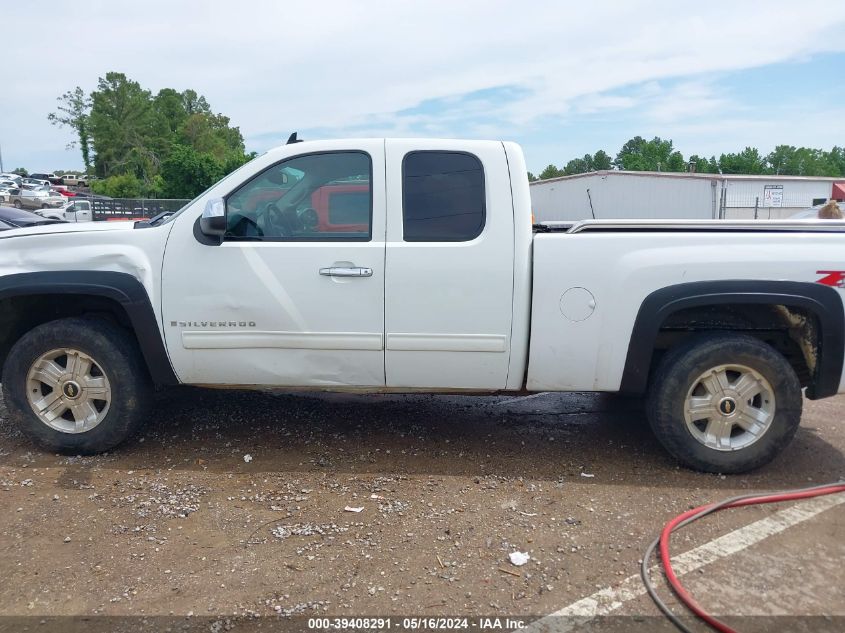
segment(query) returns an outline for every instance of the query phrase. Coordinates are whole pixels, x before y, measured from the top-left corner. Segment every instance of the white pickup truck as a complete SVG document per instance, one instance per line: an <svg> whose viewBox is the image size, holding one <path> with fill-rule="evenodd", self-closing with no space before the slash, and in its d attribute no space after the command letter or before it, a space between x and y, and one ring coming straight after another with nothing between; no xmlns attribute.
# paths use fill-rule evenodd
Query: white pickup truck
<svg viewBox="0 0 845 633"><path fill-rule="evenodd" d="M94 218L92 204L90 200L75 200L71 199L66 205L57 209L46 209L36 212L43 217L75 223L80 222L93 222Z"/></svg>
<svg viewBox="0 0 845 633"><path fill-rule="evenodd" d="M712 472L742 472L768 463L787 445L799 426L803 396L820 399L843 391L845 235L837 222L588 222L533 226L524 155L513 142L369 139L294 143L269 151L223 179L177 212L144 222L68 224L5 231L0 236L0 360L5 401L12 419L33 439L54 451L103 452L127 438L144 421L152 384L296 388L355 391L481 393L565 391L620 392L647 396L647 415L659 440L683 465Z"/></svg>

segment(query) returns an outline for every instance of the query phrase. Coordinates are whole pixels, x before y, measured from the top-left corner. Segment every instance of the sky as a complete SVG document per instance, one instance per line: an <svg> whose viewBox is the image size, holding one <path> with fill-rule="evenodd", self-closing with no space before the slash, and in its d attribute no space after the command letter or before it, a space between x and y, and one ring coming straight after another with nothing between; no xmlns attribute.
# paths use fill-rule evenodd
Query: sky
<svg viewBox="0 0 845 633"><path fill-rule="evenodd" d="M711 1L706 3L617 1L600 2L463 0L381 1L151 0L133 3L81 0L56 4L48 13L50 36L34 38L30 28L4 29L3 59L8 78L0 92L0 148L5 169L20 167L37 172L81 168L79 150L65 148L74 135L47 122L58 96L79 85L89 93L107 71L120 71L154 92L165 87L196 90L241 129L248 151L262 152L285 141L293 130L304 139L371 136L420 136L505 139L522 143L529 169L536 173L552 162L560 167L572 158L603 149L612 155L632 136L670 138L683 154L716 155L753 146L766 153L779 144L828 148L845 143L845 2L834 0ZM15 24L44 25L44 3L17 3Z"/></svg>

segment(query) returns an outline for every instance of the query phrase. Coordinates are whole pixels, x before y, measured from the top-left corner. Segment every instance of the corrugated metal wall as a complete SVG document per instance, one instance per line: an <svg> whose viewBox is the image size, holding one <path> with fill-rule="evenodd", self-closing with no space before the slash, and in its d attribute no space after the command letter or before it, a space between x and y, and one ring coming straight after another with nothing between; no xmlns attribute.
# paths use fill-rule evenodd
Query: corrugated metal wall
<svg viewBox="0 0 845 633"><path fill-rule="evenodd" d="M591 218L590 197L597 219L707 219L718 217L723 186L725 190L725 205L723 217L730 219L755 218L755 201L758 201L757 217L761 219L787 218L798 211L811 207L814 200L830 197L832 186L831 180L791 180L787 178L744 179L735 177L712 176L685 177L654 175L639 175L611 172L533 182L530 188L534 213L537 221L573 221ZM765 190L767 185L782 186L782 207L766 207Z"/></svg>
<svg viewBox="0 0 845 633"><path fill-rule="evenodd" d="M647 218L670 219L711 219L718 208L718 188L715 179L655 177L621 174L596 174L583 177L544 181L532 183L530 189L536 221L562 221L588 219L592 217L589 198L591 196L596 219L643 219Z"/></svg>
<svg viewBox="0 0 845 633"><path fill-rule="evenodd" d="M774 179L761 179L745 180L730 178L725 179L726 194L725 218L754 218L755 199L759 201L757 217L761 219L773 219L786 218L800 210L812 207L814 199L826 199L831 195L832 185L830 181ZM765 203L765 189L767 185L783 186L782 193L783 198L781 207L766 208Z"/></svg>

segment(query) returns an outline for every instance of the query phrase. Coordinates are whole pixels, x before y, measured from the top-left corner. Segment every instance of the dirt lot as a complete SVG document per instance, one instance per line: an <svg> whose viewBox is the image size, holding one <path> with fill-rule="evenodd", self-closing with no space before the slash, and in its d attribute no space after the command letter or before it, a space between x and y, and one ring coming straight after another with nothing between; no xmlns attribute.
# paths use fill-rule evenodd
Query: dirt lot
<svg viewBox="0 0 845 633"><path fill-rule="evenodd" d="M652 438L636 402L589 394L547 394L525 398L291 394L179 389L159 394L156 411L141 436L110 455L71 458L37 451L10 425L0 399L0 630L239 630L307 627L306 620L288 616L492 616L530 619L553 612L636 574L643 549L667 519L692 506L749 491L805 486L845 477L845 397L807 404L802 428L786 453L764 470L745 476L702 475L678 468ZM744 630L763 630L776 622L796 628L840 630L845 623L842 561L845 557L845 504L839 504L798 526L689 574L689 586L716 612L743 617ZM717 514L676 537L673 548L680 553L784 508L754 508ZM665 626L647 597L636 597L603 623L608 630L656 630ZM532 559L522 567L511 565L508 554L526 551ZM787 616L841 616L791 622Z"/></svg>

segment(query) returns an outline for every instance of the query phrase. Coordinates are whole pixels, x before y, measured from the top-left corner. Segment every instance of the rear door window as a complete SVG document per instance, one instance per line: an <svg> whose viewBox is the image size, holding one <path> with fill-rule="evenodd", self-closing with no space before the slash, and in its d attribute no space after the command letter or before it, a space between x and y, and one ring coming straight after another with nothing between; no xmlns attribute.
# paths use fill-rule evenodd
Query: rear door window
<svg viewBox="0 0 845 633"><path fill-rule="evenodd" d="M406 154L403 160L403 240L409 242L432 241L469 241L479 236L484 228L486 216L484 171L480 160L472 154L461 152L437 151L417 151Z"/></svg>

